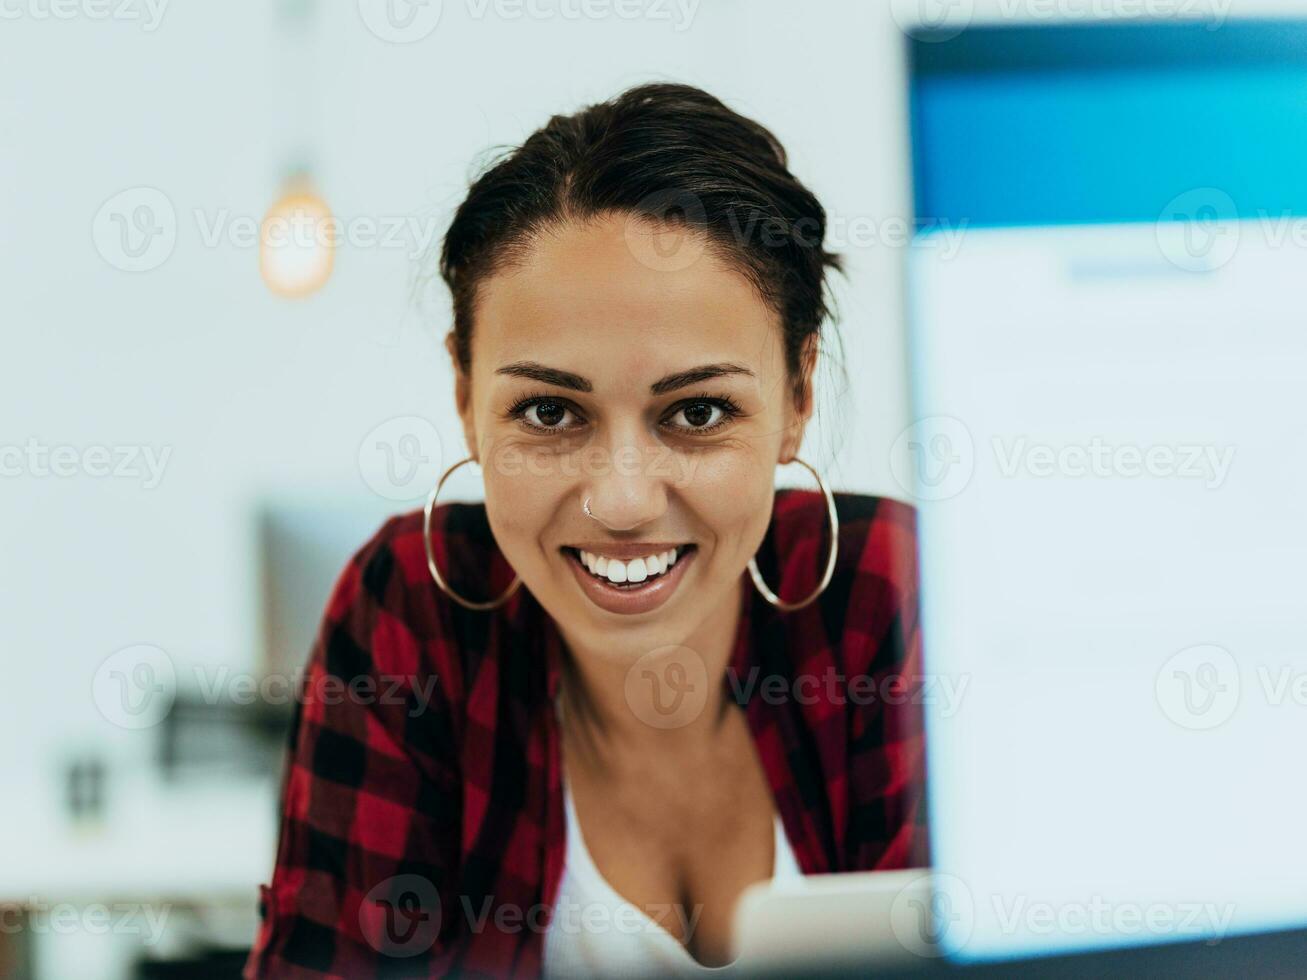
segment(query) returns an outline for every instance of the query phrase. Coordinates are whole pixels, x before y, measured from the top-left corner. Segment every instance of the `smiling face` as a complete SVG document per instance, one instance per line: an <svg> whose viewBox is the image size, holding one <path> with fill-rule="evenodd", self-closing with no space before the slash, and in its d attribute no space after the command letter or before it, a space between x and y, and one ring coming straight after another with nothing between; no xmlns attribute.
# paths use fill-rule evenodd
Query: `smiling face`
<svg viewBox="0 0 1307 980"><path fill-rule="evenodd" d="M787 372L781 321L742 274L707 247L697 232L655 227L627 215L610 214L582 223L569 223L539 237L520 262L480 283L468 376L458 371L457 399L467 441L483 467L488 521L507 560L566 634L591 646L634 655L689 635L737 595L741 574L761 542L770 519L775 469L797 451L810 407L811 356L805 357L803 396L796 400L794 379Z"/></svg>

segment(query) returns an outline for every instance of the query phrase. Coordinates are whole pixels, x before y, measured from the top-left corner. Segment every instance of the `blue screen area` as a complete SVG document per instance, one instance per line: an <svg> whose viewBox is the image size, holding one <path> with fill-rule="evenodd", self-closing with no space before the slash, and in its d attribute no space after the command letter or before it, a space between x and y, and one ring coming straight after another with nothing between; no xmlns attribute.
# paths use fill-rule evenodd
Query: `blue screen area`
<svg viewBox="0 0 1307 980"><path fill-rule="evenodd" d="M914 203L920 227L941 220L973 226L1046 225L1156 221L1176 196L1197 188L1216 188L1212 200L1221 219L1307 214L1307 24L1268 21L1228 23L1215 30L1196 24L969 29L950 41L911 41Z"/></svg>

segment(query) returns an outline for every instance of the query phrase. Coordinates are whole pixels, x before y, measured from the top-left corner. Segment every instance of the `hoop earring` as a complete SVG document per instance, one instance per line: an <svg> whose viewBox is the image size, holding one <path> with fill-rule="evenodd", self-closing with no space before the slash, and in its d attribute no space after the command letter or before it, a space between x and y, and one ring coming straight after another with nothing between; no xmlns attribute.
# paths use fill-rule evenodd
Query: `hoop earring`
<svg viewBox="0 0 1307 980"><path fill-rule="evenodd" d="M780 599L764 582L757 566L756 558L751 558L748 564L748 569L754 585L766 600L773 606L784 612L794 611L805 607L817 599L828 586L832 579L837 560L839 523L833 494L817 471L810 465L796 456L792 461L806 468L816 480L819 488L825 498L829 523L831 527L831 545L825 569L819 584L813 592L801 601L788 603Z"/></svg>
<svg viewBox="0 0 1307 980"><path fill-rule="evenodd" d="M433 511L439 494L450 475L462 466L474 461L474 457L469 456L446 469L429 495L424 508L423 534L427 562L430 573L436 584L447 596L466 608L476 611L489 611L497 608L507 601L521 585L521 577L515 574L513 582L501 596L494 600L482 602L465 599L454 591L444 579L437 566L432 545L431 530Z"/></svg>

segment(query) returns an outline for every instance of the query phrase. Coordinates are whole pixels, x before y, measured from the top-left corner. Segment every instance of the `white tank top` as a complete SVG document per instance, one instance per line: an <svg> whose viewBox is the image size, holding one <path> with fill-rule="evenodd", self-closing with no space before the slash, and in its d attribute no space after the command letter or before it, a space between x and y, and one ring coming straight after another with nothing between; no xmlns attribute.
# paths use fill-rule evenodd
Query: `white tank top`
<svg viewBox="0 0 1307 980"><path fill-rule="evenodd" d="M642 978L652 976L730 976L734 971L734 963L712 968L700 964L668 930L645 911L621 897L597 869L581 835L570 788L564 774L563 785L566 819L565 862L552 917L544 939L543 973L546 978ZM773 882L803 877L778 814L775 818Z"/></svg>

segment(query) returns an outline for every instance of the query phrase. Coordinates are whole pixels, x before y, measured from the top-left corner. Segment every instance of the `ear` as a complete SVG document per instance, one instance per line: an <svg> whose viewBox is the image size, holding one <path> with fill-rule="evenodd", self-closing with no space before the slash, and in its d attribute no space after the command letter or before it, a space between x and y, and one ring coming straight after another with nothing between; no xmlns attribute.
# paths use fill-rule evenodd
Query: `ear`
<svg viewBox="0 0 1307 980"><path fill-rule="evenodd" d="M446 334L445 347L450 357L455 383L455 398L456 408L460 418L469 455L479 459L471 401L471 388L470 379L459 363L457 352L455 333L451 330Z"/></svg>
<svg viewBox="0 0 1307 980"><path fill-rule="evenodd" d="M787 426L781 449L780 462L784 464L792 461L801 448L807 424L812 415L815 402L813 385L818 349L818 337L814 332L804 340L799 359L799 374L790 390L792 395L791 422Z"/></svg>

